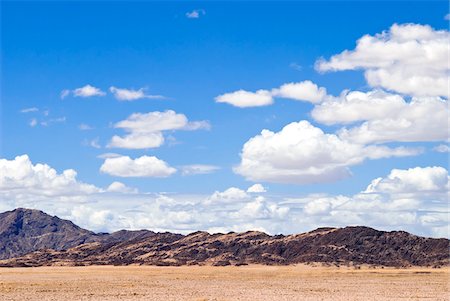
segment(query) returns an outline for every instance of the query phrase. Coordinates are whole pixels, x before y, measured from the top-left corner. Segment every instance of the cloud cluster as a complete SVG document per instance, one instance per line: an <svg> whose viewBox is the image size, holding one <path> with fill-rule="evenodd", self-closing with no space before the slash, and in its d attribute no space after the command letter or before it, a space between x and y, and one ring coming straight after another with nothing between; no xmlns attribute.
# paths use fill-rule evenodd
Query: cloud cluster
<svg viewBox="0 0 450 301"><path fill-rule="evenodd" d="M284 84L277 88L270 90L264 90L262 89L255 92L240 90L220 95L215 98L216 102L221 103L227 103L240 108L266 106L274 103L274 97L290 99L300 101L304 101L312 103L318 103L324 100L327 96L326 89L318 86L309 80L300 82Z"/></svg>
<svg viewBox="0 0 450 301"><path fill-rule="evenodd" d="M315 105L310 115L316 122L327 125L341 125L333 134L327 134L305 121L294 122L287 125L279 132L264 130L258 135L249 139L242 148L240 164L233 169L248 180L302 184L334 181L350 175L349 167L360 163L367 159L387 158L393 156L407 156L420 154L421 150L402 147L393 149L380 144L404 142L428 142L447 141L449 137L449 126L450 112L448 104L448 75L450 70L447 63L449 32L444 30L437 31L428 26L409 24L400 25L394 24L389 31L373 36L367 35L358 40L356 49L333 56L329 61L319 60L315 67L320 71L331 71L363 69L368 83L377 89L366 92L345 90L338 96L329 95L326 89L308 81L286 84L271 90L260 90L255 93L241 90L216 97L216 102L225 102L238 107L269 105L273 103L274 97L278 97L309 102ZM445 146L441 146L435 151L445 151ZM401 94L387 92L381 88L394 91Z"/></svg>
<svg viewBox="0 0 450 301"><path fill-rule="evenodd" d="M184 114L180 114L170 110L162 112L157 111L146 113L135 113L131 115L126 119L119 122L114 125L114 128L122 129L129 133L124 136L114 135L107 147L112 148L143 149L160 147L164 142L163 131L176 130L190 130L209 129L211 125L206 121L198 121L190 122Z"/></svg>
<svg viewBox="0 0 450 301"><path fill-rule="evenodd" d="M150 229L156 231L169 231L187 233L199 230L218 232L261 230L272 234L281 233L287 234L308 231L321 226L365 225L386 230L403 229L419 235L439 237L449 237L449 223L448 216L449 178L448 171L442 167L417 167L404 170L394 169L387 175L373 180L366 189L354 195L312 195L289 198L267 195L263 186L258 184L245 189L233 187L207 195L193 195L149 193L142 193L119 182L114 182L104 190L76 180L76 171L68 170L59 173L46 164L32 164L26 155L10 160L0 159L0 211L20 207L37 208L70 220L83 227L97 231L113 231L121 229ZM146 162L126 162L126 169L147 170Z"/></svg>
<svg viewBox="0 0 450 301"><path fill-rule="evenodd" d="M448 43L450 36L449 32L445 30L435 30L428 25L410 24L394 24L389 30L373 36L366 35L359 39L354 50L346 50L339 54L333 56L328 60L321 60L317 62L316 67L318 71L333 71L361 69L365 71L365 76L369 86L378 87L404 94L416 96L437 96L448 97L448 77L450 69L448 62Z"/></svg>
<svg viewBox="0 0 450 301"><path fill-rule="evenodd" d="M287 125L280 131L276 133L265 129L258 135L247 141L244 145L241 154L241 163L234 168L235 172L242 175L248 180L284 183L305 184L335 181L351 175L347 167L359 164L367 159L374 159L417 155L421 150L400 147L396 148L391 148L384 146L367 146L346 141L333 134L326 134L319 128L315 127L306 120L294 122Z"/></svg>
<svg viewBox="0 0 450 301"><path fill-rule="evenodd" d="M119 88L112 86L108 89L118 101L132 101L145 98L150 99L164 99L165 97L161 95L150 95L145 93L146 88L141 88L137 90L131 89ZM89 84L84 86L73 90L65 89L61 91L60 95L61 99L63 99L71 95L75 97L80 97L85 98L97 96L98 97L105 96L106 92L103 91L99 88L93 86Z"/></svg>

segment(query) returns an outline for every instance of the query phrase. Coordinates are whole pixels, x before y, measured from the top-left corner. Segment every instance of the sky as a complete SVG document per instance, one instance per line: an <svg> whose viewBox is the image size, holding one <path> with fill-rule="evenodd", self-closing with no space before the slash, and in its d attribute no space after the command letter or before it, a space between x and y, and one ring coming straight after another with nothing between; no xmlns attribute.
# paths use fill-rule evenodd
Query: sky
<svg viewBox="0 0 450 301"><path fill-rule="evenodd" d="M448 74L449 10L447 1L371 1L223 2L88 2L24 2L1 2L1 58L0 211L23 207L39 209L71 220L83 227L96 231L143 228L184 233L200 230L215 232L259 230L271 233L297 233L323 226L365 225L383 230L405 230L422 236L449 237L449 145Z"/></svg>

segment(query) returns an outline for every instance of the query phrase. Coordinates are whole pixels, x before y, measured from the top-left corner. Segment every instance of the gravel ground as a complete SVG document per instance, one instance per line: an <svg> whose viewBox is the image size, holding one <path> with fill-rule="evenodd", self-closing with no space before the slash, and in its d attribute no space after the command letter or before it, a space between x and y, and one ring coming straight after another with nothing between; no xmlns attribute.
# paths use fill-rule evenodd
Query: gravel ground
<svg viewBox="0 0 450 301"><path fill-rule="evenodd" d="M252 300L336 300L450 300L449 293L450 268L433 269L421 268L407 269L375 268L363 267L359 269L338 267L315 267L303 265L276 267L260 266L225 267L195 266L173 267L133 266L123 267L102 266L80 267L4 268L0 268L0 300L59 300L172 300Z"/></svg>

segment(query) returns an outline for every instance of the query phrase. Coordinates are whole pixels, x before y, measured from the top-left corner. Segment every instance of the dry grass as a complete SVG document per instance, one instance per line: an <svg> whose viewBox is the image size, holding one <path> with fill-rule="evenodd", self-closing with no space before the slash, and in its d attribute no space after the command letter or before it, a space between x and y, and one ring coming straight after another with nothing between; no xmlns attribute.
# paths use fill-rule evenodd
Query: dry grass
<svg viewBox="0 0 450 301"><path fill-rule="evenodd" d="M416 268L412 269L364 268L357 270L353 268L315 267L302 265L283 267L254 266L226 267L193 266L185 267L163 267L141 266L115 267L108 266L76 267L8 268L0 268L0 300L96 300L213 300L380 300L449 300L449 268L437 269Z"/></svg>

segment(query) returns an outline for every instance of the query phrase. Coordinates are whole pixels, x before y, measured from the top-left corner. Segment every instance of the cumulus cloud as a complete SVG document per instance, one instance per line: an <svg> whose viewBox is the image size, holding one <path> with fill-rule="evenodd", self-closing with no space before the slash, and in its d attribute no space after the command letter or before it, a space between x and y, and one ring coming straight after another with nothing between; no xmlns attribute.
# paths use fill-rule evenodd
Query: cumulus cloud
<svg viewBox="0 0 450 301"><path fill-rule="evenodd" d="M448 139L450 111L448 107L448 102L438 97L415 97L408 101L402 96L378 90L366 92L354 91L345 91L338 97L330 97L325 101L315 106L310 115L318 122L329 125L336 124L350 124L362 121L364 122L349 128L342 128L338 133L341 138L362 144L373 143L381 143L395 141L408 142L431 141L443 141Z"/></svg>
<svg viewBox="0 0 450 301"><path fill-rule="evenodd" d="M164 97L165 96L159 95L149 95L145 93L145 88L141 88L137 90L130 89L118 88L111 86L109 89L112 94L113 94L115 98L121 101L131 101L145 98L150 99L163 99Z"/></svg>
<svg viewBox="0 0 450 301"><path fill-rule="evenodd" d="M37 119L36 118L32 118L29 122L29 126L31 127L35 127L38 123Z"/></svg>
<svg viewBox="0 0 450 301"><path fill-rule="evenodd" d="M303 101L307 101L313 103L318 103L322 101L326 98L327 94L326 89L322 87L318 87L317 85L312 82L307 80L302 82L294 83L290 83L284 84L277 89L272 89L272 94L273 96Z"/></svg>
<svg viewBox="0 0 450 301"><path fill-rule="evenodd" d="M233 187L231 187L222 192L218 191L215 191L207 200L208 203L226 203L240 201L244 199L248 199L249 195L243 190L239 188Z"/></svg>
<svg viewBox="0 0 450 301"><path fill-rule="evenodd" d="M333 71L361 69L365 71L365 77L369 85L386 89L413 96L439 96L448 97L448 76L449 72L448 55L448 41L450 37L448 30L436 30L427 25L411 24L394 24L389 30L373 36L366 35L359 39L354 50L346 50L339 54L333 56L328 60L319 60L316 64L316 69L320 71Z"/></svg>
<svg viewBox="0 0 450 301"><path fill-rule="evenodd" d="M266 90L259 90L255 92L251 92L243 90L239 90L237 91L220 95L215 98L216 102L221 103L227 103L237 107L243 108L250 107L255 107L271 105L273 102L273 100L271 92Z"/></svg>
<svg viewBox="0 0 450 301"><path fill-rule="evenodd" d="M3 198L18 198L27 197L29 198L42 196L53 197L66 197L80 195L93 194L101 190L93 185L86 184L77 180L77 175L76 171L72 169L68 169L59 174L57 171L46 164L33 164L27 155L16 156L13 160L0 159L0 188Z"/></svg>
<svg viewBox="0 0 450 301"><path fill-rule="evenodd" d="M168 165L165 161L161 160L156 157L152 156L142 156L136 159L132 159L127 156L121 156L119 157L107 158L104 162L100 168L100 171L107 174L120 177L160 177L162 178L167 177L175 173L176 169Z"/></svg>
<svg viewBox="0 0 450 301"><path fill-rule="evenodd" d="M187 18L192 19L197 19L206 14L206 11L203 9L195 9L185 14Z"/></svg>
<svg viewBox="0 0 450 301"><path fill-rule="evenodd" d="M328 134L304 120L286 125L281 131L276 133L268 130L263 130L260 135L253 137L244 144L241 154L241 163L233 169L238 174L243 175L247 180L286 183L305 184L335 181L351 175L348 167L361 163L367 159L375 159L407 156L419 154L419 150L400 147L396 148L390 148L383 146L367 146L346 141L333 134Z"/></svg>
<svg viewBox="0 0 450 301"><path fill-rule="evenodd" d="M108 146L111 148L119 148L138 149L153 148L161 146L164 142L163 131L174 130L188 130L209 129L210 125L207 121L198 121L190 122L184 114L180 114L170 110L163 112L135 113L131 115L126 119L119 122L114 125L114 128L122 129L129 133L122 137L117 135L113 136Z"/></svg>
<svg viewBox="0 0 450 301"><path fill-rule="evenodd" d="M266 191L265 187L261 184L255 184L251 186L247 189L248 194L249 193L262 193L266 192Z"/></svg>
<svg viewBox="0 0 450 301"><path fill-rule="evenodd" d="M442 167L435 166L433 167L419 167L407 169L408 170L393 169L387 177L382 178L378 178L372 181L365 191L367 193L374 193L372 192L381 193L401 193L408 192L406 193L429 192L439 192L444 193L448 191L450 178L446 169Z"/></svg>
<svg viewBox="0 0 450 301"><path fill-rule="evenodd" d="M221 168L220 167L213 165L197 164L193 164L191 165L185 165L181 167L182 176L183 175L190 175L205 174L209 174L214 172Z"/></svg>
<svg viewBox="0 0 450 301"><path fill-rule="evenodd" d="M106 191L110 192L129 193L138 193L138 189L126 186L125 184L121 182L116 181L112 183L107 187Z"/></svg>

